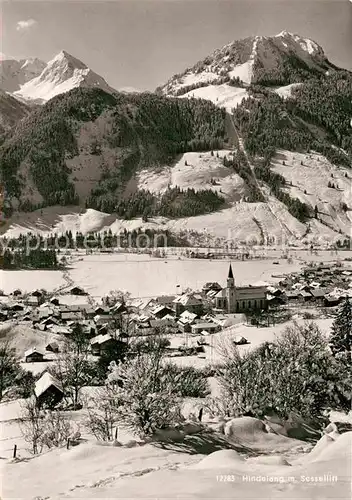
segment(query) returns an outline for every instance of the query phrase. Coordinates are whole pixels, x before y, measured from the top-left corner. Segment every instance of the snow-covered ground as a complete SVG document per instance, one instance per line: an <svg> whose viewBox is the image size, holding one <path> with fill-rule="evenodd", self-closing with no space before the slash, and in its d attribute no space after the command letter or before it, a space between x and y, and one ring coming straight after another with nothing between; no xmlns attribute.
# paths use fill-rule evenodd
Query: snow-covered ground
<svg viewBox="0 0 352 500"><path fill-rule="evenodd" d="M314 208L316 205L318 209L318 218L330 226L338 230L341 229L343 234L351 234L352 220L352 176L350 170L337 167L331 163L322 155L316 153L304 154L290 152L286 151L279 151L273 163L273 170L283 176L288 182L287 191L292 198L297 198ZM346 213L343 208L343 204L346 204L349 209ZM334 184L335 188L328 187L329 183Z"/></svg>
<svg viewBox="0 0 352 500"><path fill-rule="evenodd" d="M254 41L253 48L253 52L250 60L242 64L240 64L234 67L228 74L231 78L238 78L244 82L245 83L250 84L252 80L253 76L254 55L255 51L255 43Z"/></svg>
<svg viewBox="0 0 352 500"><path fill-rule="evenodd" d="M338 498L342 500L350 497L351 465L351 432L340 435L333 432L322 437L314 447L302 441L287 437L282 433L269 433L261 421L247 417L232 420L226 427L226 435L214 432L186 436L182 441L145 444L125 440L122 432L122 446L117 447L97 444L91 436L83 434L87 441L69 449L60 448L29 459L17 420L20 412L20 401L0 404L0 417L3 430L1 441L2 498L8 498L60 500L64 498L169 498L207 499L230 498L288 498L297 500ZM14 442L18 445L18 462L10 460ZM80 411L73 415L76 425L80 424L84 413Z"/></svg>
<svg viewBox="0 0 352 500"><path fill-rule="evenodd" d="M206 281L214 281L225 284L229 263L228 259L189 259L182 255L186 249L170 249L166 258L155 258L147 254L123 253L86 255L84 251L73 255L65 277L61 271L30 271L26 270L10 271L0 270L1 289L8 295L18 288L25 292L30 292L37 288L43 288L50 292L60 291L67 288L69 284L81 286L95 298L99 300L104 294L117 289L127 291L136 297L149 297L158 295L179 293L181 288L201 289ZM268 283L277 283L283 274L299 271L305 261L326 262L340 260L352 256L352 251L335 253L323 250L317 255L301 250L289 250L289 255L292 259L292 264L282 257L286 249L253 249L252 255L257 258L247 261L233 260L232 265L237 285ZM62 296L62 302L70 305L85 303L85 297ZM199 249L207 252L209 248ZM280 264L274 264L277 260Z"/></svg>
<svg viewBox="0 0 352 500"><path fill-rule="evenodd" d="M235 337L242 336L250 343L238 346L239 352L246 352L254 349L265 342L273 342L277 338L281 336L287 327L291 326L295 320L299 324L303 325L305 321L297 314L288 322L268 327L262 327L258 328L247 324L243 322L225 329L215 334L210 335L203 339L209 344L204 346L204 353L197 356L180 356L169 358L172 362L180 366L192 366L201 369L223 362L221 351L223 347L229 346ZM190 346L195 345L200 336L186 335L176 337L170 341L173 348L183 344ZM324 335L331 331L332 319L313 319Z"/></svg>
<svg viewBox="0 0 352 500"><path fill-rule="evenodd" d="M214 152L213 156L210 152L200 153L191 152L183 154L174 166L154 170L149 168L141 171L137 176L138 189L142 189L147 190L155 194L159 194L164 192L169 188L179 187L183 190L190 188L197 190L212 190L224 197L228 202L238 201L244 196L245 190L245 182L233 170L223 165L223 158L232 152L229 150L221 150Z"/></svg>
<svg viewBox="0 0 352 500"><path fill-rule="evenodd" d="M66 284L62 276L62 273L58 271L36 270L24 270L14 271L0 270L0 288L6 293L10 293L18 288L23 291L32 291L38 288L43 288L50 292Z"/></svg>
<svg viewBox="0 0 352 500"><path fill-rule="evenodd" d="M205 99L210 101L217 106L224 108L229 112L234 108L241 103L243 99L248 97L249 95L246 89L238 87L231 86L227 84L223 84L219 85L210 85L205 87L201 87L184 94L179 97L186 98L192 98ZM240 72L238 72L238 76L240 76Z"/></svg>
<svg viewBox="0 0 352 500"><path fill-rule="evenodd" d="M295 84L291 84L284 86L276 88L274 91L283 98L286 99L292 95L292 90L293 90L303 84L299 83L293 83Z"/></svg>
<svg viewBox="0 0 352 500"><path fill-rule="evenodd" d="M146 255L94 255L86 256L71 265L70 276L75 284L82 287L94 297L99 298L110 291L116 289L128 291L134 297L148 297L166 294L175 294L179 290L178 285L183 289L189 287L193 289L201 289L205 282L213 281L225 284L229 264L228 260L184 259L163 259L153 258ZM236 284L254 284L258 282L277 282L278 278L273 278L272 274L279 274L298 271L300 267L300 263L288 264L284 261L278 265L274 265L271 260L245 262L233 261L232 265Z"/></svg>

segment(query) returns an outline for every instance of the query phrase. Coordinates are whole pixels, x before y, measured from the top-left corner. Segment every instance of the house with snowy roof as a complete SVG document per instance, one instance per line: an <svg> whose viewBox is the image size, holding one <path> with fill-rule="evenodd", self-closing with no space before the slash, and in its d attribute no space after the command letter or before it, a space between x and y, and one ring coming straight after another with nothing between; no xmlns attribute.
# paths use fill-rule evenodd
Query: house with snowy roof
<svg viewBox="0 0 352 500"><path fill-rule="evenodd" d="M62 387L58 380L48 372L44 372L42 376L36 381L34 391L38 407L46 406L52 408L56 406L64 397L64 392Z"/></svg>
<svg viewBox="0 0 352 500"><path fill-rule="evenodd" d="M185 293L179 296L174 299L173 304L175 308L176 316L178 317L185 311L199 315L203 314L203 301L200 297L193 293Z"/></svg>
<svg viewBox="0 0 352 500"><path fill-rule="evenodd" d="M94 337L90 340L90 342L92 354L98 356L102 354L102 352L108 350L109 348L117 346L119 344L124 344L125 348L125 344L119 340L113 337L111 334L107 333L108 334L101 334Z"/></svg>
<svg viewBox="0 0 352 500"><path fill-rule="evenodd" d="M35 347L28 349L24 354L24 358L26 363L31 362L42 362L44 359L44 354Z"/></svg>

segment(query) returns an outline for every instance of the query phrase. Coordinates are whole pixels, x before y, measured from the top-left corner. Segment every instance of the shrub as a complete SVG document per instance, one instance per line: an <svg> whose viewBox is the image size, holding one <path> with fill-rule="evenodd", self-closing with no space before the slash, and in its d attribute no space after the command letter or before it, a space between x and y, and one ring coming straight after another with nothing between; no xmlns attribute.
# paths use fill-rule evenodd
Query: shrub
<svg viewBox="0 0 352 500"><path fill-rule="evenodd" d="M351 403L351 376L346 365L334 358L329 351L327 342L316 325L312 323L307 323L301 327L297 324L287 328L282 336L273 343L265 343L254 351L241 355L235 347L222 349L226 356L224 371L219 378L222 391L222 397L226 400L232 415L252 414L259 417L263 416L268 409L274 409L277 414L283 417L288 417L291 412L295 412L305 417L312 417L320 415L323 410L332 406L347 410Z"/></svg>
<svg viewBox="0 0 352 500"><path fill-rule="evenodd" d="M35 398L30 398L23 403L21 408L20 425L21 432L25 441L31 445L30 451L34 454L41 452L46 448L59 447L67 443L68 439L73 433L73 429L69 420L66 419L62 412L54 411L49 411L45 412L38 407Z"/></svg>
<svg viewBox="0 0 352 500"><path fill-rule="evenodd" d="M145 353L118 365L112 364L108 381L115 388L114 397L117 409L117 419L119 423L141 436L153 434L158 429L164 429L180 421L181 419L180 403L173 390L172 383L163 381L162 354L159 350L155 352Z"/></svg>
<svg viewBox="0 0 352 500"><path fill-rule="evenodd" d="M329 344L332 352L335 356L339 354L345 354L350 356L351 352L352 334L352 305L349 299L350 298L346 298L339 308L337 315L334 321L332 329L332 333Z"/></svg>
<svg viewBox="0 0 352 500"><path fill-rule="evenodd" d="M203 398L207 396L210 392L209 386L206 377L202 372L193 367L180 367L172 363L168 363L163 367L161 376L164 383L171 386L175 395L182 397L188 397Z"/></svg>

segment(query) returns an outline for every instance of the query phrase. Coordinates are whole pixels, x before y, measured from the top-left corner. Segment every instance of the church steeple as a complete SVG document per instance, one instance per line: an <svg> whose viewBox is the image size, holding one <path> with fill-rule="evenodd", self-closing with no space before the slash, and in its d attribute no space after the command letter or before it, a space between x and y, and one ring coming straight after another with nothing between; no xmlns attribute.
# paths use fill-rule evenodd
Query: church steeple
<svg viewBox="0 0 352 500"><path fill-rule="evenodd" d="M234 286L234 278L231 264L230 263L229 269L227 281L227 287L229 288L233 288Z"/></svg>
<svg viewBox="0 0 352 500"><path fill-rule="evenodd" d="M227 307L227 311L228 313L232 313L236 312L236 293L235 282L233 274L233 272L231 264L230 264L228 273L227 282L226 295Z"/></svg>

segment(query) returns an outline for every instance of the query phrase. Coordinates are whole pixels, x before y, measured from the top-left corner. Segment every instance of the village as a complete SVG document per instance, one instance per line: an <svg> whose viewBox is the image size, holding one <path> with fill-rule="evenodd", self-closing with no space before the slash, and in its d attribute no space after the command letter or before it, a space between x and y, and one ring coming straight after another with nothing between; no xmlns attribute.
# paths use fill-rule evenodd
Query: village
<svg viewBox="0 0 352 500"><path fill-rule="evenodd" d="M132 340L142 340L161 332L167 340L167 356L193 366L200 362L210 365L214 358L214 338L230 336L234 345L247 346L253 342L251 336L244 335L243 324L251 325L257 328L270 327L284 323L299 311L304 311L306 318L332 317L337 307L345 297L352 297L352 265L339 261L332 264L315 263L303 267L301 271L281 276L276 285L258 286L236 286L232 268L230 263L225 288L216 282L206 282L200 291L186 290L176 295L164 295L146 298L134 298L120 292L113 292L98 303L80 286L72 286L56 294L38 288L27 294L18 289L9 294L0 296L0 319L2 326L17 325L28 336L30 347L20 354L23 368L37 374L36 393L38 398L45 398L45 392L59 385L48 374L46 369L60 352L62 343L71 336L77 325L89 341L92 359L98 359L104 352L129 345Z"/></svg>

